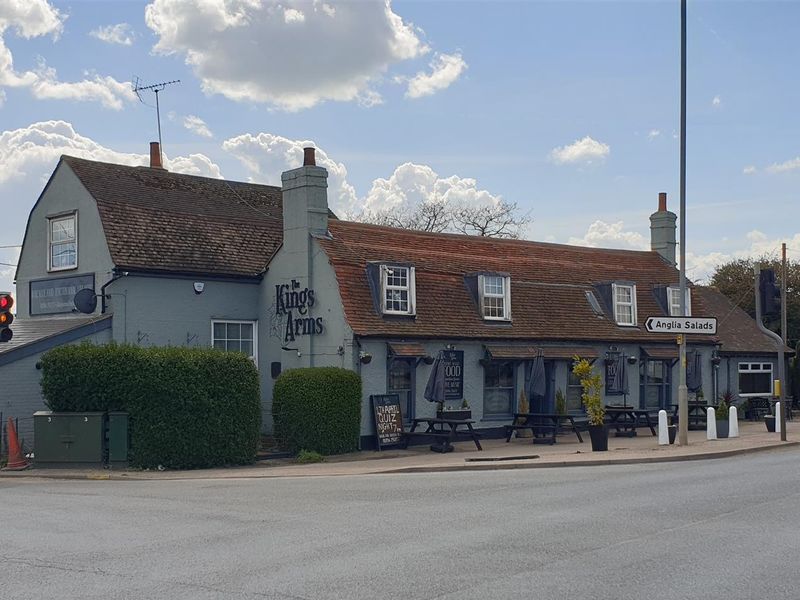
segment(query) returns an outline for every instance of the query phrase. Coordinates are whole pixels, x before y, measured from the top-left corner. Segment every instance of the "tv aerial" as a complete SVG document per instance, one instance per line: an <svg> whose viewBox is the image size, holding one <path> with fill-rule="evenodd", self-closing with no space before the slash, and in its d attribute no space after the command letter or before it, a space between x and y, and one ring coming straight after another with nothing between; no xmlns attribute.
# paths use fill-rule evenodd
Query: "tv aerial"
<svg viewBox="0 0 800 600"><path fill-rule="evenodd" d="M163 160L162 151L163 146L162 141L160 119L159 98L158 94L162 91L169 85L180 83L180 80L167 81L150 85L141 85L141 81L137 75L132 81L132 91L136 94L138 99L144 104L146 104L142 98L140 92L145 91L154 91L156 100L157 120L158 131L159 149L160 158Z"/></svg>

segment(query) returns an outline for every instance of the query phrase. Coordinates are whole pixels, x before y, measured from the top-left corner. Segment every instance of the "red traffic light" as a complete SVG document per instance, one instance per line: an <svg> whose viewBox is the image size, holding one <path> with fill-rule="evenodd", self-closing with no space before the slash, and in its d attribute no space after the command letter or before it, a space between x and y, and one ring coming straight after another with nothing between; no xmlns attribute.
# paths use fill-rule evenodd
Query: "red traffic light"
<svg viewBox="0 0 800 600"><path fill-rule="evenodd" d="M0 297L0 311L9 311L13 307L14 303L13 297L9 294L2 294Z"/></svg>

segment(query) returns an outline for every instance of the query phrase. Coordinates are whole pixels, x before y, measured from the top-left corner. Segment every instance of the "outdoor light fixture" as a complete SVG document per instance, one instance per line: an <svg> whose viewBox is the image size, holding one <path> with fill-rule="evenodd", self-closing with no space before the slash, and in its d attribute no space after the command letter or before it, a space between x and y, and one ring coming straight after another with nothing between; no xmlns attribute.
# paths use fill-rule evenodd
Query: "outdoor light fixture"
<svg viewBox="0 0 800 600"><path fill-rule="evenodd" d="M637 358L634 356L628 356L627 358L627 362L632 365L636 364L637 362Z"/></svg>
<svg viewBox="0 0 800 600"><path fill-rule="evenodd" d="M429 365L433 363L435 359L434 358L434 357L430 355L426 355L422 357L422 359L424 363Z"/></svg>
<svg viewBox="0 0 800 600"><path fill-rule="evenodd" d="M362 364L368 364L370 363L372 359L372 355L369 353L360 350L359 355L359 359Z"/></svg>

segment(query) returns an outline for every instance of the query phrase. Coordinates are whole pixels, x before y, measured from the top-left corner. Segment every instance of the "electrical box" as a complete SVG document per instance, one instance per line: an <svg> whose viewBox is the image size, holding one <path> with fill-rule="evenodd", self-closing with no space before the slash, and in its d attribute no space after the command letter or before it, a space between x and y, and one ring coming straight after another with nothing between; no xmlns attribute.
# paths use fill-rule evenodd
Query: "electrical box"
<svg viewBox="0 0 800 600"><path fill-rule="evenodd" d="M108 451L108 462L110 466L127 466L128 461L129 443L129 415L125 412L109 412L108 415L106 438Z"/></svg>
<svg viewBox="0 0 800 600"><path fill-rule="evenodd" d="M34 437L35 441L34 454L35 464L39 466L102 466L104 462L105 412L59 413L48 411L39 411L34 414Z"/></svg>

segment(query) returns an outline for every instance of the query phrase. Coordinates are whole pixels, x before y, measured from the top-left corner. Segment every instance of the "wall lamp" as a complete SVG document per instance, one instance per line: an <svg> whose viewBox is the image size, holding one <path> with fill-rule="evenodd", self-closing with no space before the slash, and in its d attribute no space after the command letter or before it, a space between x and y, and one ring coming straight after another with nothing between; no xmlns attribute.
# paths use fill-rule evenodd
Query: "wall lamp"
<svg viewBox="0 0 800 600"><path fill-rule="evenodd" d="M372 359L372 355L368 352L360 351L359 354L359 361L363 364L368 364L370 363Z"/></svg>
<svg viewBox="0 0 800 600"><path fill-rule="evenodd" d="M434 360L435 360L433 356L429 355L426 355L422 357L422 361L426 364L428 365L433 364Z"/></svg>

